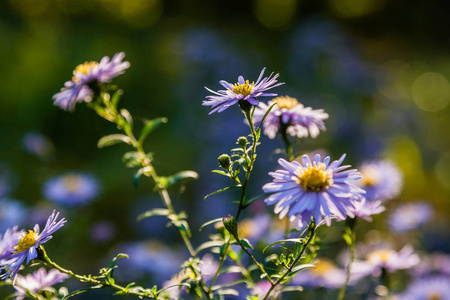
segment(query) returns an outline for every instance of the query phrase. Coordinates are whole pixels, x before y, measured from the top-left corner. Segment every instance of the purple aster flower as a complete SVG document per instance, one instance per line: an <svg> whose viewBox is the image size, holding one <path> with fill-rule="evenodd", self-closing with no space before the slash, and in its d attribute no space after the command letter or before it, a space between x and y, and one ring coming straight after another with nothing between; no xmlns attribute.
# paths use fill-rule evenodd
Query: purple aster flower
<svg viewBox="0 0 450 300"><path fill-rule="evenodd" d="M273 182L264 185L263 189L265 193L272 193L265 201L267 205L271 205L276 204L274 211L282 218L288 214L291 221L297 219L300 225L307 224L314 216L314 220L318 225L324 219L326 224L329 226L333 217L343 221L347 216L354 217L354 203L362 200L364 191L353 183L361 177L359 173L354 169L344 171L350 165L340 166L345 158L345 153L340 159L330 163L330 158L328 155L322 162L321 157L318 153L314 158L312 162L307 155L302 156L301 163L297 161L289 162L283 159L279 159L278 162L284 169L268 173L274 178Z"/></svg>
<svg viewBox="0 0 450 300"><path fill-rule="evenodd" d="M221 112L238 102L245 105L245 101L252 106L258 105L257 97L268 96L276 96L277 94L264 92L270 89L281 85L285 83L277 83L278 74L276 74L272 77L273 73L268 77L262 78L265 70L265 68L263 68L256 82L250 83L241 76L238 79L238 83L233 85L223 80L219 83L227 89L216 92L206 87L207 90L215 95L206 96L207 100L203 101L203 106L210 106L214 109L209 114L216 112Z"/></svg>
<svg viewBox="0 0 450 300"><path fill-rule="evenodd" d="M17 226L12 227L14 228L8 228L4 234L0 234L0 265L6 264L6 261L10 259L14 251L14 248L18 243L24 234L24 231L17 231Z"/></svg>
<svg viewBox="0 0 450 300"><path fill-rule="evenodd" d="M303 271L298 273L292 280L292 284L297 285L314 288L322 287L327 288L340 288L344 284L346 276L346 271L340 268L334 263L328 259L324 258L320 258L311 263L314 264L315 268L309 268Z"/></svg>
<svg viewBox="0 0 450 300"><path fill-rule="evenodd" d="M57 270L53 269L47 272L45 268L42 267L33 273L22 276L19 273L16 278L16 283L14 287L16 290L15 296L16 294L17 300L23 300L27 295L27 290L33 293L37 293L40 291L49 289L54 285L63 281L69 277L68 275L61 273Z"/></svg>
<svg viewBox="0 0 450 300"><path fill-rule="evenodd" d="M352 265L351 273L360 278L361 277L371 274L375 276L380 276L383 269L390 273L394 272L401 269L410 269L419 263L420 259L418 255L414 253L413 247L407 244L404 248L397 252L391 248L381 247L368 253L365 260L355 260Z"/></svg>
<svg viewBox="0 0 450 300"><path fill-rule="evenodd" d="M414 203L409 203L400 205L389 215L388 222L389 227L395 231L401 233L418 228L429 220L433 213L433 211L430 205L424 202L418 202Z"/></svg>
<svg viewBox="0 0 450 300"><path fill-rule="evenodd" d="M450 300L450 278L443 276L435 276L433 277L429 277L414 281L410 283L408 287L402 294L398 295L398 300Z"/></svg>
<svg viewBox="0 0 450 300"><path fill-rule="evenodd" d="M357 184L366 191L366 198L369 200L379 200L384 201L392 199L398 196L402 189L402 179L403 177L401 172L392 162L385 160L380 160L376 161L364 162L359 169L363 178Z"/></svg>
<svg viewBox="0 0 450 300"><path fill-rule="evenodd" d="M115 54L111 60L110 60L108 56L103 57L99 63L94 61L84 63L77 66L73 72L72 80L65 82L64 86L61 91L53 96L54 104L65 110L73 110L77 102L90 102L93 96L93 92L92 88L96 88L98 84L107 83L119 75L123 74L130 65L128 61L123 61L125 54L123 51Z"/></svg>
<svg viewBox="0 0 450 300"><path fill-rule="evenodd" d="M273 103L277 103L275 105L267 116L263 124L264 132L270 139L274 139L277 133L281 130L286 130L286 133L292 136L300 138L311 136L312 138L316 138L319 134L320 130L325 131L326 129L323 120L328 119L328 114L322 109L314 110L310 107L305 107L294 98L287 96L280 96L273 99L266 104L261 101L255 111L254 118L255 124L260 123L266 112Z"/></svg>
<svg viewBox="0 0 450 300"><path fill-rule="evenodd" d="M30 260L34 259L38 256L37 249L40 245L47 242L52 238L52 234L63 226L67 221L63 218L57 222L57 220L59 213L54 212L50 215L44 228L41 233L38 223L35 225L33 230L29 230L27 234L24 233L22 237L14 248L15 249L10 257L10 259L7 264L1 264L0 269L6 271L4 274L0 275L0 279L5 279L12 278L14 282L16 275L22 264L26 260L26 264L28 264Z"/></svg>
<svg viewBox="0 0 450 300"><path fill-rule="evenodd" d="M43 187L43 193L45 198L58 203L75 206L78 205L84 205L96 197L100 191L100 187L97 179L90 174L78 172L70 172L63 175L52 178L47 181Z"/></svg>
<svg viewBox="0 0 450 300"><path fill-rule="evenodd" d="M380 214L381 212L385 211L385 208L380 200L369 201L365 198L360 202L356 202L354 206L355 206L354 212L355 216L359 217L366 220L367 221L372 222L372 215Z"/></svg>

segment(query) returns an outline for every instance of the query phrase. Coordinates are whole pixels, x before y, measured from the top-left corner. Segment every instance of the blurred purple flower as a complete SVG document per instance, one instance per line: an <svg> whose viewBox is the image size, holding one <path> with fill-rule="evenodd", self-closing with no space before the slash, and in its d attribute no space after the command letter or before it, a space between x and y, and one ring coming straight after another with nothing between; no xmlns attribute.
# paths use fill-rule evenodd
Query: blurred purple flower
<svg viewBox="0 0 450 300"><path fill-rule="evenodd" d="M53 153L54 149L53 145L50 140L46 137L39 133L34 132L30 132L25 134L22 139L22 143L23 147L26 152L37 156L41 158L47 158Z"/></svg>
<svg viewBox="0 0 450 300"><path fill-rule="evenodd" d="M209 114L216 112L221 112L240 101L246 101L252 106L258 105L257 97L268 96L276 96L277 94L264 92L270 89L281 85L285 83L277 83L277 79L280 74L276 74L271 78L272 74L268 77L262 78L265 68L263 68L256 82L250 83L241 76L238 77L238 83L233 85L223 80L219 83L227 89L216 92L206 87L207 90L215 95L206 96L207 100L203 101L203 106L210 106L214 109Z"/></svg>
<svg viewBox="0 0 450 300"><path fill-rule="evenodd" d="M394 272L401 269L410 269L419 263L420 259L418 255L414 253L413 246L407 245L398 252L390 248L385 247L381 247L368 253L364 261L355 260L352 265L352 274L358 277L362 277L371 274L375 276L380 276L383 269L390 273Z"/></svg>
<svg viewBox="0 0 450 300"><path fill-rule="evenodd" d="M116 230L114 224L108 221L101 221L96 223L91 227L91 231L90 233L91 239L97 242L101 243L106 242L111 240L115 235Z"/></svg>
<svg viewBox="0 0 450 300"><path fill-rule="evenodd" d="M250 218L245 219L239 222L239 236L243 238L247 238L251 243L255 243L261 240L262 236L268 231L272 224L271 220L271 216L264 214L260 214Z"/></svg>
<svg viewBox="0 0 450 300"><path fill-rule="evenodd" d="M76 206L84 205L100 194L100 187L97 179L90 174L78 172L70 172L63 175L51 178L47 181L43 187L43 193L45 198L58 203L67 205Z"/></svg>
<svg viewBox="0 0 450 300"><path fill-rule="evenodd" d="M252 290L251 294L259 299L263 299L264 297L268 292L272 286L270 282L267 280L263 280L256 283L256 284ZM281 289L277 288L271 293L270 299L274 299L280 297L280 290Z"/></svg>
<svg viewBox="0 0 450 300"><path fill-rule="evenodd" d="M13 199L5 198L0 200L0 232L5 230L10 227L17 225L23 225L26 218L28 209L19 201Z"/></svg>
<svg viewBox="0 0 450 300"><path fill-rule="evenodd" d="M280 130L286 130L286 133L292 136L300 138L308 137L309 134L312 138L316 138L319 134L320 130L325 131L326 129L323 120L328 119L328 114L322 109L314 110L310 107L305 107L294 98L287 96L280 96L273 99L266 104L262 102L259 103L255 111L254 118L255 124L259 124L267 111L272 104L277 103L275 105L267 116L263 124L264 132L270 139L274 139L276 135Z"/></svg>
<svg viewBox="0 0 450 300"><path fill-rule="evenodd" d="M294 285L299 285L307 287L316 288L320 287L329 288L340 288L344 284L346 276L346 271L340 268L330 260L325 258L320 258L311 263L316 267L314 268L309 268L296 274L291 283Z"/></svg>
<svg viewBox="0 0 450 300"><path fill-rule="evenodd" d="M122 74L130 67L130 63L128 61L122 62L125 55L125 52L115 53L111 61L108 56L103 57L99 63L94 61L84 63L77 66L73 72L72 80L65 82L64 86L61 91L53 96L54 104L65 110L73 110L77 102L89 102L92 100L93 92L92 88L97 88L99 83L107 83L117 76Z"/></svg>
<svg viewBox="0 0 450 300"><path fill-rule="evenodd" d="M41 233L37 223L32 231L30 229L26 235L25 233L14 248L15 249L7 264L0 266L0 270L6 271L4 274L0 275L0 279L7 280L5 279L11 278L14 282L18 271L26 258L26 265L31 260L37 258L37 248L42 244L47 242L52 238L52 234L63 226L66 221L64 218L58 221L57 220L59 213L54 212L50 215L44 228Z"/></svg>
<svg viewBox="0 0 450 300"><path fill-rule="evenodd" d="M383 205L382 207L382 202L378 200L370 201L369 201L365 198L360 201L361 202L356 202L354 206L355 206L354 212L355 216L359 217L366 220L367 221L372 222L372 215L380 214L381 212L385 211L385 207Z"/></svg>
<svg viewBox="0 0 450 300"><path fill-rule="evenodd" d="M298 219L299 225L308 223L314 216L314 221L318 224L324 219L327 225L330 226L332 217L343 221L347 215L354 218L354 203L362 200L364 191L352 183L361 177L359 173L354 169L343 171L351 166L340 166L345 158L345 153L339 160L333 161L330 165L330 157L327 156L323 161L318 153L314 158L312 162L306 154L302 158L302 164L296 161L288 162L282 158L277 161L285 169L268 173L274 178L273 182L264 185L263 189L265 193L273 193L265 199L266 205L271 205L276 204L274 211L282 218L288 214L291 221Z"/></svg>
<svg viewBox="0 0 450 300"><path fill-rule="evenodd" d="M53 269L47 272L45 268L42 267L35 272L22 277L19 273L16 279L16 284L13 286L16 290L15 296L16 294L17 300L23 300L27 295L27 291L34 293L38 293L39 291L46 290L50 288L54 285L63 281L69 277L68 275L61 273L57 270Z"/></svg>
<svg viewBox="0 0 450 300"><path fill-rule="evenodd" d="M444 275L450 277L450 255L441 253L434 253L421 257L420 263L411 270L411 274L415 277L422 277L432 275Z"/></svg>
<svg viewBox="0 0 450 300"><path fill-rule="evenodd" d="M416 229L418 228L429 220L433 213L433 211L430 205L424 202L417 202L415 203L408 203L398 206L389 216L388 221L389 228L393 229L396 232L402 233L407 231Z"/></svg>
<svg viewBox="0 0 450 300"><path fill-rule="evenodd" d="M391 162L387 160L379 160L375 161L369 161L362 164L359 169L363 178L356 183L366 191L366 198L369 200L377 200L384 201L392 199L398 196L402 189L402 179L403 177L401 171Z"/></svg>
<svg viewBox="0 0 450 300"><path fill-rule="evenodd" d="M410 283L408 287L402 294L398 295L398 300L450 300L450 278L443 276L436 276L434 277L429 277L414 281Z"/></svg>
<svg viewBox="0 0 450 300"><path fill-rule="evenodd" d="M183 262L181 251L174 250L156 241L147 241L145 242L137 242L121 244L117 248L114 253L120 252L129 254L129 259L118 262L122 271L116 275L120 276L124 276L123 279L130 278L138 278L147 275L155 275L154 279L161 283L170 278L170 276L179 271L180 267Z"/></svg>

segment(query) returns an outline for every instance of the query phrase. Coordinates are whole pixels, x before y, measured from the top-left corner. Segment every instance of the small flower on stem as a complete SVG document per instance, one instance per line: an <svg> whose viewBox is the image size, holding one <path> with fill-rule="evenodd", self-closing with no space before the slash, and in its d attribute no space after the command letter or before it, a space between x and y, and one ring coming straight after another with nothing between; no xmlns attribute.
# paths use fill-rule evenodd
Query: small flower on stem
<svg viewBox="0 0 450 300"><path fill-rule="evenodd" d="M66 81L61 91L53 96L54 104L65 110L73 110L77 102L90 102L92 99L94 94L94 90L97 90L100 84L109 82L114 78L122 74L129 68L130 64L128 61L123 61L125 54L123 51L115 54L111 60L110 60L108 56L103 57L100 62L93 61L78 65L73 72L73 76L71 81Z"/></svg>
<svg viewBox="0 0 450 300"><path fill-rule="evenodd" d="M309 135L313 138L316 138L319 134L321 130L324 131L326 130L323 120L328 119L328 114L322 109L313 110L311 107L305 107L294 98L287 96L280 96L273 99L266 104L262 102L259 103L255 111L254 118L255 124L259 124L262 120L269 107L276 103L265 119L263 126L265 135L267 135L270 139L274 139L277 133L286 134L294 137L303 138Z"/></svg>
<svg viewBox="0 0 450 300"><path fill-rule="evenodd" d="M272 77L273 73L268 77L263 77L265 69L264 67L256 81L250 84L249 80L244 80L243 76L239 76L237 83L231 84L223 80L219 83L227 89L225 90L214 91L206 87L205 88L214 95L205 96L208 100L203 101L203 106L210 106L214 109L209 114L216 112L221 112L229 107L238 103L244 111L248 110L253 106L258 105L257 97L268 96L275 96L278 94L270 93L266 93L264 92L285 83L277 83L278 74L276 74Z"/></svg>
<svg viewBox="0 0 450 300"><path fill-rule="evenodd" d="M354 208L355 202L362 200L364 191L353 183L362 176L354 169L343 171L351 166L340 166L345 158L345 154L337 161L333 161L330 165L330 157L326 157L322 162L321 156L317 153L312 162L307 155L302 156L301 164L297 161L289 162L283 159L279 159L278 163L284 168L268 174L274 178L273 182L264 185L263 189L265 193L272 193L265 199L266 205L271 205L276 204L274 211L282 218L287 215L291 221L298 220L299 226L309 222L313 216L315 221L318 225L324 219L327 225L330 226L332 217L343 221L347 216L354 217Z"/></svg>
<svg viewBox="0 0 450 300"><path fill-rule="evenodd" d="M0 270L6 271L4 274L0 275L0 279L6 280L6 279L10 278L14 280L22 264L26 260L26 264L28 264L30 260L37 258L38 254L37 249L40 245L47 242L52 238L52 234L63 226L67 221L63 218L57 222L59 214L54 211L53 212L48 219L44 229L40 232L39 224L36 224L33 230L29 230L28 233L24 234L18 242L8 260L5 264L0 266Z"/></svg>

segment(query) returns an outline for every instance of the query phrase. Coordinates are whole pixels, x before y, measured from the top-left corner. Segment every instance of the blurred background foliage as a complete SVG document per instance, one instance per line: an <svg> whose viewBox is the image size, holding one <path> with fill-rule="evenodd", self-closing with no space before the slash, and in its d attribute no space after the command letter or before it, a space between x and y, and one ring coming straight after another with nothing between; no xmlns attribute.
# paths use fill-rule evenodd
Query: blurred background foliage
<svg viewBox="0 0 450 300"><path fill-rule="evenodd" d="M450 252L450 241L446 223L450 210L450 136L447 131L450 126L450 64L448 26L448 1L329 0L313 1L279 0L228 1L136 0L6 0L0 2L0 58L1 107L0 170L4 192L1 197L17 200L29 215L58 208L69 221L48 246L48 251L55 260L82 273L94 272L105 263L103 256L111 257L119 245L145 239L164 240L179 252L178 235L173 228L165 229L165 219L145 220L137 224L136 217L141 211L162 206L150 182L143 180L137 189L132 184L133 170L126 169L121 161L125 146L98 149L95 145L101 136L116 132L114 126L97 117L82 104L77 106L74 113L68 113L52 105L52 95L58 92L78 64L123 51L132 68L114 81L125 91L121 104L138 118L168 117L169 122L153 133L145 147L156 155L154 163L160 175L169 175L181 170L192 169L199 173L200 179L172 189L175 207L188 212L196 243L201 243L197 229L203 222L235 212L233 192L203 200L204 195L230 184L209 171L217 166L217 157L232 148L238 136L249 134L237 106L208 117L209 109L200 104L208 93L203 86L218 90L221 79L234 83L239 75L255 79L262 67L281 74L280 80L287 83L275 92L297 98L306 106L324 109L331 117L326 121L327 131L314 140L309 139L296 143L297 154L320 149L335 158L343 152L348 153L347 161L356 166L366 159L389 158L398 165L404 176L404 189L399 199L404 202L422 199L432 204L437 212L426 235L430 237L422 250ZM102 187L101 195L88 206L66 209L49 202L42 194L42 186L50 178L68 171L87 171L97 177ZM275 149L282 147L281 140L263 138L250 192L255 195L260 194L262 185L270 180L266 173L276 166ZM42 134L52 146L39 155L24 151L24 136L30 132ZM102 221L112 233L111 238L101 242L92 238L92 227ZM20 218L18 213L15 225L32 226L35 218Z"/></svg>

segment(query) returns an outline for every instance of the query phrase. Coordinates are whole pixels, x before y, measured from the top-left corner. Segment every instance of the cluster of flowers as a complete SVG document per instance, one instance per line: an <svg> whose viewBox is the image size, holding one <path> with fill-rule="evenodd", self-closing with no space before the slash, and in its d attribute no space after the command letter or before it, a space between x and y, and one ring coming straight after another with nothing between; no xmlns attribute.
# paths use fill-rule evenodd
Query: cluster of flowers
<svg viewBox="0 0 450 300"><path fill-rule="evenodd" d="M340 221L359 218L372 222L372 216L384 212L386 203L400 194L402 186L402 175L396 166L386 160L364 162L358 170L350 169L350 165L343 165L345 154L336 160L316 154L312 156L304 155L292 161L281 158L277 161L281 168L268 174L274 179L261 188L266 195L265 202L269 206L274 205L274 211L280 219L287 218L298 227L303 228L312 222L319 226L325 224L330 227L332 220ZM210 113L221 112L236 104L253 119L246 122L262 126L265 135L272 139L279 135L286 141L291 137L298 138L317 137L321 131L326 130L324 122L328 117L324 110L306 107L290 96L280 96L266 91L284 84L277 81L279 74L264 77L264 68L255 83L251 83L240 76L237 83L219 82L226 89L217 91L205 88L214 95L207 96L203 104L212 108ZM52 239L52 234L65 224L65 218L58 220L59 213L53 211L41 232L38 224L26 233L15 226L0 234L0 279L5 280L11 279L16 285L18 299L22 299L28 291L37 292L64 280L69 277L54 270L39 269L36 273L24 277L17 274L22 265L40 257L41 245ZM61 91L54 96L54 104L65 110L73 110L78 102L90 103L106 84L129 68L129 62L123 61L125 53L117 53L111 60L106 56L99 62L87 62L76 67L71 81L67 81ZM420 259L411 246L407 245L397 252L389 245L376 245L369 247L359 247L357 258L353 263L349 284L354 284L360 279L368 275L379 276L386 271L390 273L403 269L410 269L419 265ZM99 194L98 182L92 176L76 173L69 173L48 181L44 188L46 198L62 204L84 204ZM319 258L314 261L316 268L299 273L292 283L304 286L338 288L345 284L346 272L327 258ZM414 229L424 224L433 212L427 204L419 202L398 207L390 216L388 223L397 233ZM201 271L205 277L214 274L218 264L210 255L202 260ZM255 288L254 294L263 297L271 287L269 281L262 281ZM437 278L428 279L423 285L438 285L449 280ZM398 297L405 299L417 291L412 288ZM258 97L273 97L267 104L259 101ZM442 289L442 295L449 295L450 291ZM263 223L267 224L267 218L261 217ZM264 228L263 224L254 226L259 229ZM343 259L343 263L348 264L348 257ZM173 292L178 297L179 289Z"/></svg>

